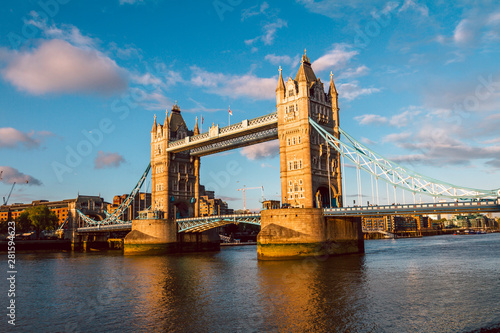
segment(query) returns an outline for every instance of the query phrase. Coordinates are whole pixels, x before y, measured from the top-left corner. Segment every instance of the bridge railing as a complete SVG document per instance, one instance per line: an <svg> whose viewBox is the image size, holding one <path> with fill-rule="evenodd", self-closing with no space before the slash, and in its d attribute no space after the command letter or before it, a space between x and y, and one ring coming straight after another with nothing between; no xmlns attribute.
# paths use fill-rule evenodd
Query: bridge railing
<svg viewBox="0 0 500 333"><path fill-rule="evenodd" d="M442 210L459 210L463 209L468 210L479 209L488 207L495 208L495 207L500 208L500 199L488 200L464 202L429 203L415 204L378 205L370 206L349 207L335 208L325 208L324 211L326 214L347 213L363 213L363 215L371 213L386 213L389 211L397 211L402 212L409 211L411 212L420 211L425 214L435 210L437 211Z"/></svg>
<svg viewBox="0 0 500 333"><path fill-rule="evenodd" d="M238 123L220 128L218 130L217 135L225 135L245 129L249 129L268 124L271 124L277 122L277 112L276 112L248 120L244 120ZM209 139L211 138L210 131L194 136L189 136L183 139L177 140L168 143L167 151L169 149L183 146L187 144Z"/></svg>

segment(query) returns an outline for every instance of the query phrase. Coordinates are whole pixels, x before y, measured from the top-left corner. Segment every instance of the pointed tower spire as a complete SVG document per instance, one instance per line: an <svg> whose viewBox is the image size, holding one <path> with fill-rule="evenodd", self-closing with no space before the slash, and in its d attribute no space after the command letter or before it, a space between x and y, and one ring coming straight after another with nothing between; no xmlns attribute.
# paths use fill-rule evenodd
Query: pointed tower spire
<svg viewBox="0 0 500 333"><path fill-rule="evenodd" d="M302 57L301 64L299 69L295 78L295 81L304 81L311 82L316 81L316 77L310 63L305 50L305 54Z"/></svg>
<svg viewBox="0 0 500 333"><path fill-rule="evenodd" d="M157 131L157 127L156 114L154 116L154 122L151 132L155 132Z"/></svg>
<svg viewBox="0 0 500 333"><path fill-rule="evenodd" d="M198 125L198 117L196 117L195 120L195 125L193 133L194 132L193 134L196 135L200 134L200 131Z"/></svg>
<svg viewBox="0 0 500 333"><path fill-rule="evenodd" d="M279 68L279 72L278 85L276 89L276 91L284 91L285 89L284 81L282 75L282 69L280 65Z"/></svg>
<svg viewBox="0 0 500 333"><path fill-rule="evenodd" d="M330 77L330 84L329 93L331 96L336 95L338 94L334 83L333 78L334 75L332 71L331 70Z"/></svg>

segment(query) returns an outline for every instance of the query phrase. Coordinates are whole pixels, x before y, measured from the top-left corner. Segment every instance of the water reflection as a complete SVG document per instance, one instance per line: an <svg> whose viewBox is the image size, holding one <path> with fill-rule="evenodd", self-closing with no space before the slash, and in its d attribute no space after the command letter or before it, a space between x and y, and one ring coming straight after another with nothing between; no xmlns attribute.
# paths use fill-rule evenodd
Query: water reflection
<svg viewBox="0 0 500 333"><path fill-rule="evenodd" d="M114 331L157 332L254 332L269 331L292 332L389 332L410 331L463 332L500 324L498 302L500 295L500 257L500 234L477 238L445 236L416 240L367 241L366 254L329 258L325 260L307 259L295 261L256 261L256 247L225 248L222 252L158 257L125 257L118 253L70 253L19 255L20 263L17 328L21 331L53 332ZM5 289L5 281L1 281L0 288Z"/></svg>

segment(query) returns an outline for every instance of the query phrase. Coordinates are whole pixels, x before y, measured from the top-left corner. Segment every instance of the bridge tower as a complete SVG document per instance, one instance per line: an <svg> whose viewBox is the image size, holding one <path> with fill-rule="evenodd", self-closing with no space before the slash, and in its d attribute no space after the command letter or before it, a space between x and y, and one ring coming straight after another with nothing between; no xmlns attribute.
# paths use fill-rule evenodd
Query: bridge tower
<svg viewBox="0 0 500 333"><path fill-rule="evenodd" d="M192 135L199 130L196 123L194 132L189 130L181 114L181 111L176 102L171 111L170 116L166 111L166 117L163 125L157 123L155 115L153 126L151 132L151 159L152 181L152 210L162 212L164 218L171 218L169 219L197 216L198 212L199 180L199 157L194 157L190 156L189 151L174 153L169 153L165 152L169 141L180 140Z"/></svg>
<svg viewBox="0 0 500 333"><path fill-rule="evenodd" d="M302 57L301 64L295 79L289 78L285 84L282 75L280 66L278 83L276 94L278 121L278 131L280 151L280 164L282 203L286 203L295 208L315 208L342 207L342 197L340 157L336 150L330 148L320 137L309 124L309 116L320 124L329 132L339 138L339 119L338 96L333 79L333 73L330 77L330 88L325 94L324 85L318 77L317 79L306 53Z"/></svg>
<svg viewBox="0 0 500 333"><path fill-rule="evenodd" d="M280 149L280 164L282 203L290 205L288 209L269 209L261 211L261 230L257 238L257 252L259 260L291 259L311 256L322 257L351 253L360 253L365 252L360 217L332 217L324 216L322 208L342 206L342 195L340 157L338 153L324 142L308 122L310 117L327 131L339 139L339 119L338 96L331 73L329 91L325 93L324 84L317 78L306 53L302 57L301 64L295 79L289 78L285 84L280 68L278 84L276 91L279 145Z"/></svg>

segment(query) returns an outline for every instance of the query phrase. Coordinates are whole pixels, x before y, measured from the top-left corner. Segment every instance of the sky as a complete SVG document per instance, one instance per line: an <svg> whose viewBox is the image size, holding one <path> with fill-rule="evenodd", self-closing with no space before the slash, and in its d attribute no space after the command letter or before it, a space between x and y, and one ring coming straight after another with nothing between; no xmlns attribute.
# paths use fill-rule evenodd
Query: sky
<svg viewBox="0 0 500 333"><path fill-rule="evenodd" d="M176 101L189 128L193 129L196 117L204 117L203 132L213 123L228 125L228 107L232 112L231 123L275 112L278 66L282 66L284 78L296 75L305 48L317 76L327 83L332 70L339 94L340 124L344 130L378 153L424 175L454 184L484 189L500 189L500 137L497 130L500 124L500 3L493 1L336 1L316 0L268 1L224 0L189 2L158 0L120 0L98 1L57 0L27 1L5 0L0 8L0 172L0 196L6 196L16 181L9 203L75 198L77 194L100 195L110 202L114 195L130 192L150 161L150 133L155 113L160 123ZM273 141L201 158L201 182L236 209L243 207L241 187L263 187L265 199L280 199L279 156L277 141ZM358 197L355 170L347 165L345 194L348 205ZM248 190L246 208L260 209L261 190ZM374 200L369 175L362 178L364 200ZM380 191L380 203L395 199Z"/></svg>

